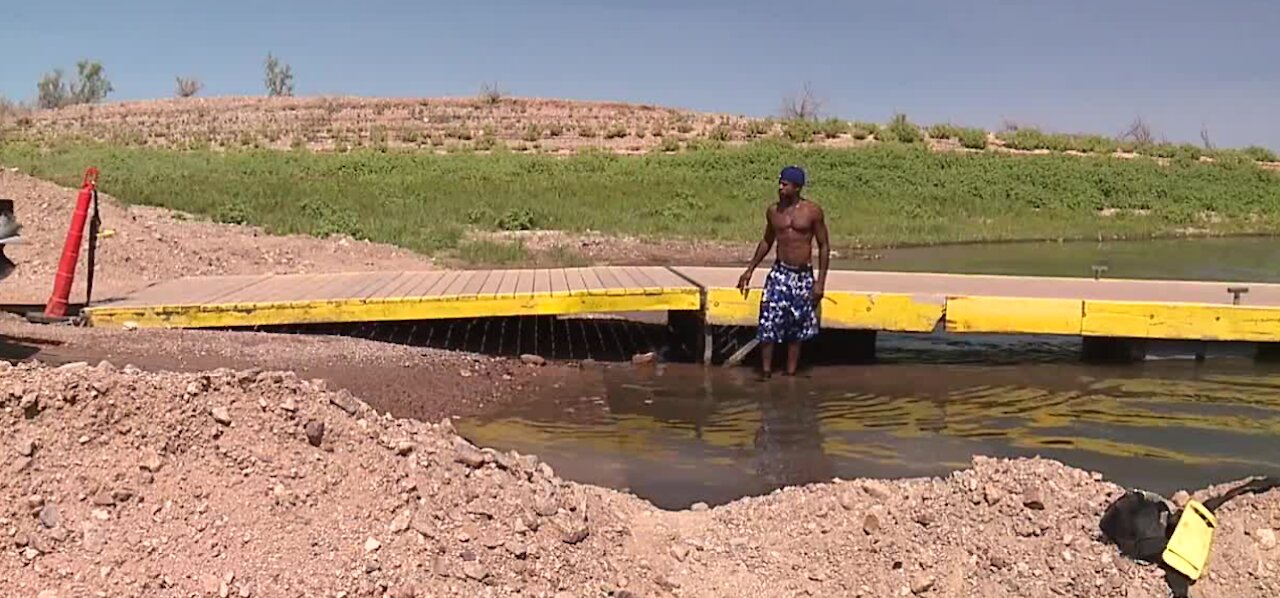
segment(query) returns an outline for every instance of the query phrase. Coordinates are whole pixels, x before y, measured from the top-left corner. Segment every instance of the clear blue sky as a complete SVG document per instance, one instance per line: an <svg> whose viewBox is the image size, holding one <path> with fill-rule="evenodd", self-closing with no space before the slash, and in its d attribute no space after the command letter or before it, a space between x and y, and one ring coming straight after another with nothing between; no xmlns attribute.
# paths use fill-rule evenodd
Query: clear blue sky
<svg viewBox="0 0 1280 598"><path fill-rule="evenodd" d="M197 76L206 83L205 95L263 94L262 62L269 50L293 66L297 94L423 96L475 94L482 82L495 80L517 95L620 100L753 115L776 114L782 97L809 82L826 100L829 113L851 119L884 120L899 110L921 123L948 121L992 128L1007 119L1061 131L1118 132L1139 113L1172 141L1197 141L1203 124L1217 145L1261 144L1280 150L1280 4L1272 0L1062 0L871 0L471 0L460 2L289 0L118 0L110 3L62 0L12 3L4 9L5 33L0 38L0 94L13 99L32 99L40 74L87 56L102 61L117 91L108 99L136 99L171 95L176 74Z"/></svg>

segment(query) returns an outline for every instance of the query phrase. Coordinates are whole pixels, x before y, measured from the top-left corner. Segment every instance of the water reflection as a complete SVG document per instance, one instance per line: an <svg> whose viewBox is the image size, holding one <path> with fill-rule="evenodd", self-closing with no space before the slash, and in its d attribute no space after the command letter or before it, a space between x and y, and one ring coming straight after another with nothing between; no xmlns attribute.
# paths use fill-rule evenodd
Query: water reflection
<svg viewBox="0 0 1280 598"><path fill-rule="evenodd" d="M579 385L533 399L502 416L461 422L460 430L477 444L538 454L569 479L630 490L664 508L681 508L699 500L714 504L787 486L838 478L936 476L967 465L973 455L1050 457L1102 473L1119 482L1166 492L1257 474L1280 474L1280 380L1267 367L1240 360L1200 368L1186 362L1155 362L1129 368L1094 368L1072 363L1021 364L1016 366L916 364L820 368L807 378L755 382L746 371L690 366L657 369L608 368L587 373Z"/></svg>

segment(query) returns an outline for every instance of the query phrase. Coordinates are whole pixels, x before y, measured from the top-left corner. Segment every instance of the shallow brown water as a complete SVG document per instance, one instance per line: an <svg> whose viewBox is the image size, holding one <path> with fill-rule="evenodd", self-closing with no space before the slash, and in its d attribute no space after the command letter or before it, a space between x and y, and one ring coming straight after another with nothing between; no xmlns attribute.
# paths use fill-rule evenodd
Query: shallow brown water
<svg viewBox="0 0 1280 598"><path fill-rule="evenodd" d="M681 508L697 501L720 503L790 485L838 478L936 476L967 465L973 455L1049 457L1102 473L1117 482L1165 493L1258 474L1280 474L1280 367L1253 362L1250 345L1212 345L1206 363L1193 361L1196 344L1159 344L1145 363L1128 366L1095 367L1078 362L1079 339L966 335L880 335L877 365L812 367L800 379L755 383L749 370L679 366L648 370L625 367L590 370L579 380L490 417L462 421L459 429L478 444L539 454L568 478L632 491L662 507ZM1108 277L1280 282L1280 240L1260 238L1119 243L1059 243L922 248L891 251L874 260L848 259L832 267L885 270L1068 276L1090 276L1092 264L1106 265Z"/></svg>
<svg viewBox="0 0 1280 598"><path fill-rule="evenodd" d="M659 369L608 368L590 372L581 380L494 417L464 420L458 428L479 445L538 454L569 479L628 490L665 508L681 508L698 501L716 504L786 486L839 478L936 476L967 465L972 455L1049 457L1103 474L1118 482L1167 493L1256 474L1280 474L1280 375L1246 360L1221 358L1206 366L1183 360L1151 362L1130 368L1101 368L1062 362L1003 366L962 364L842 366L810 370L805 377L758 382L746 371L681 365Z"/></svg>

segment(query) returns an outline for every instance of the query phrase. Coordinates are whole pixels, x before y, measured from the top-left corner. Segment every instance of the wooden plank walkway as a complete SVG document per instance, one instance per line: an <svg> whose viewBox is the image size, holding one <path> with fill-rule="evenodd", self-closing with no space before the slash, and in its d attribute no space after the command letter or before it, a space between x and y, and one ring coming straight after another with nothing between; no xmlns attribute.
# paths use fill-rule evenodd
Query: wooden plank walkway
<svg viewBox="0 0 1280 598"><path fill-rule="evenodd" d="M121 300L86 309L87 319L94 326L183 327L237 327L290 324L391 321L630 312L703 311L708 324L755 326L766 266L761 266L745 299L734 287L741 269L698 267L610 267L527 270L386 272L185 278L149 287ZM996 276L848 271L831 271L821 312L822 327L901 332L932 332L1038 334L1219 341L1280 342L1280 284ZM1229 288L1249 287L1236 306Z"/></svg>
<svg viewBox="0 0 1280 598"><path fill-rule="evenodd" d="M205 277L184 278L151 286L121 300L85 310L91 325L183 328L259 326L289 324L394 321L592 313L699 310L701 302L700 289L664 267L603 267L547 270L437 271Z"/></svg>
<svg viewBox="0 0 1280 598"><path fill-rule="evenodd" d="M1048 334L1182 340L1280 342L1280 284L1000 276L852 271L830 271L820 319L823 327L906 332L928 332L940 329L960 333ZM682 267L672 269L706 289L706 321L716 325L755 325L761 290L768 267L763 265L756 273L746 299L735 288L741 269ZM1229 288L1248 287L1235 306Z"/></svg>

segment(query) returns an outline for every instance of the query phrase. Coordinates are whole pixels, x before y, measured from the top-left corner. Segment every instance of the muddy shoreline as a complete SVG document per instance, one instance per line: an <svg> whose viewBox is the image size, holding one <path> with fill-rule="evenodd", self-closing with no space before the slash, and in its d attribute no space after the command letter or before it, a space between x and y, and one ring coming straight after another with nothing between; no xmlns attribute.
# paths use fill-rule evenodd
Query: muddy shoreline
<svg viewBox="0 0 1280 598"><path fill-rule="evenodd" d="M8 596L309 596L712 596L1163 596L1166 591L1158 569L1128 561L1102 540L1096 526L1103 507L1123 490L1088 472L1043 459L975 459L971 467L943 478L838 481L794 487L712 508L665 512L627 494L562 480L535 456L483 450L459 438L447 420L435 424L383 416L353 395L285 372L220 370L186 375L74 364L55 368L29 363L0 367L0 422L5 480L0 486L0 527L7 537L0 549L0 594ZM1274 528L1280 527L1280 492L1239 498L1222 509L1210 572L1194 589L1202 597L1273 596L1280 586Z"/></svg>

